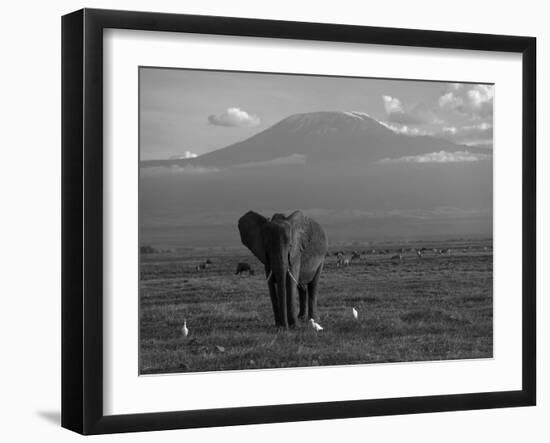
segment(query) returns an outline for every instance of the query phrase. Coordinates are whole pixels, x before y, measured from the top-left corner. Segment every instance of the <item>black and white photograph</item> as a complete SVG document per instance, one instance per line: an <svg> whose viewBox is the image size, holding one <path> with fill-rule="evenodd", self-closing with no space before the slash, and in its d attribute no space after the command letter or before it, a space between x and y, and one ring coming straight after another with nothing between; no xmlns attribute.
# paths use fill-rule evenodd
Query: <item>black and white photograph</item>
<svg viewBox="0 0 550 443"><path fill-rule="evenodd" d="M139 323L139 374L154 374L493 358L493 84L395 79L139 67L139 237L140 259Z"/></svg>
<svg viewBox="0 0 550 443"><path fill-rule="evenodd" d="M550 369L550 322L546 320L550 287L550 197L550 155L544 155L550 117L550 89L541 83L550 76L550 28L542 1L528 0L513 5L469 0L443 6L434 0L380 2L289 0L262 2L248 0L192 2L30 0L4 3L2 91L3 111L2 236L2 422L0 438L4 442L73 443L91 435L94 443L116 442L333 443L346 438L368 442L431 443L548 443L550 387L543 377Z"/></svg>

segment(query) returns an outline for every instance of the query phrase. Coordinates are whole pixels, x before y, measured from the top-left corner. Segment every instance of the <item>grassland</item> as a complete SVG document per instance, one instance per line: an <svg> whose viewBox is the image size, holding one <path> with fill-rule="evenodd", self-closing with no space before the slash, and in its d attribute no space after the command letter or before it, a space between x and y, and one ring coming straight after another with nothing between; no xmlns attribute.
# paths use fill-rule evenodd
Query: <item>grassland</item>
<svg viewBox="0 0 550 443"><path fill-rule="evenodd" d="M406 251L402 261L391 260L400 244L376 245L377 254L367 254L347 267L337 267L335 257L328 257L321 280L319 299L319 322L325 330L316 334L308 323L300 323L295 330L277 331L274 325L271 307L263 272L255 258L232 250L182 250L141 255L140 308L140 372L144 374L351 364L479 358L493 357L492 251L490 241L462 241L449 242L420 242L405 248L430 248L421 259L412 251ZM256 276L235 276L234 272L239 261L248 262L256 269ZM355 245L335 248L349 252L374 248ZM197 271L196 266L209 258L213 263L208 269ZM431 248L451 248L451 255L434 254ZM190 332L187 338L182 338L181 329L185 318ZM354 320L351 313L352 306L359 311L358 321ZM389 249L388 253L379 253L380 249Z"/></svg>

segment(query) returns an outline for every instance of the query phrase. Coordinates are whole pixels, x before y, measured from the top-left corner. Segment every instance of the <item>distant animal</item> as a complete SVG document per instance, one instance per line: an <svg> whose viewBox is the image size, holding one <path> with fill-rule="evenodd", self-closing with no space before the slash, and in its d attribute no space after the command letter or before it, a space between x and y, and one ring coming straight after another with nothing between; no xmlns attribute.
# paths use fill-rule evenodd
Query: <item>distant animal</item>
<svg viewBox="0 0 550 443"><path fill-rule="evenodd" d="M187 337L189 333L189 329L187 327L186 323L186 319L184 319L184 324L181 330L182 334L182 335L185 339Z"/></svg>
<svg viewBox="0 0 550 443"><path fill-rule="evenodd" d="M349 266L350 264L350 259L346 257L342 256L337 259L337 267L344 266Z"/></svg>
<svg viewBox="0 0 550 443"><path fill-rule="evenodd" d="M196 271L205 270L209 267L209 263L205 262L201 263L199 263L196 267Z"/></svg>
<svg viewBox="0 0 550 443"><path fill-rule="evenodd" d="M358 318L358 312L354 306L352 309L352 314L355 320L359 319Z"/></svg>
<svg viewBox="0 0 550 443"><path fill-rule="evenodd" d="M264 264L266 279L272 304L273 312L276 326L286 328L294 326L297 320L294 305L297 292L299 299L299 318L317 319L317 301L320 277L328 248L328 241L325 231L318 222L304 215L301 211L296 211L289 215L275 214L269 219L253 211L249 211L238 220L238 227L242 243Z"/></svg>
<svg viewBox="0 0 550 443"><path fill-rule="evenodd" d="M250 276L254 275L254 271L252 268L249 264L244 262L239 262L241 263L238 263L235 275L242 275L242 273L247 272L248 272L249 276Z"/></svg>
<svg viewBox="0 0 550 443"><path fill-rule="evenodd" d="M337 259L336 266L338 267L349 264L349 259L346 259L342 251L339 251L337 254ZM344 262L348 261L347 262L347 263Z"/></svg>
<svg viewBox="0 0 550 443"><path fill-rule="evenodd" d="M152 254L157 252L157 250L150 246L146 245L144 246L140 246L140 254Z"/></svg>
<svg viewBox="0 0 550 443"><path fill-rule="evenodd" d="M351 255L351 260L360 260L361 258L361 254L359 252L355 251L353 251Z"/></svg>
<svg viewBox="0 0 550 443"><path fill-rule="evenodd" d="M440 255L451 255L451 249L442 249L439 251Z"/></svg>
<svg viewBox="0 0 550 443"><path fill-rule="evenodd" d="M416 250L416 254L418 258L422 258L422 254L421 250Z"/></svg>
<svg viewBox="0 0 550 443"><path fill-rule="evenodd" d="M206 259L205 263L209 265L214 263L212 261L212 260L208 258L209 259Z"/></svg>
<svg viewBox="0 0 550 443"><path fill-rule="evenodd" d="M395 260L401 261L403 257L403 256L400 252L399 254L392 256L391 259L392 261Z"/></svg>
<svg viewBox="0 0 550 443"><path fill-rule="evenodd" d="M316 323L314 319L312 317L310 320L310 323L313 328L316 332L322 331L323 329L323 328L320 324Z"/></svg>

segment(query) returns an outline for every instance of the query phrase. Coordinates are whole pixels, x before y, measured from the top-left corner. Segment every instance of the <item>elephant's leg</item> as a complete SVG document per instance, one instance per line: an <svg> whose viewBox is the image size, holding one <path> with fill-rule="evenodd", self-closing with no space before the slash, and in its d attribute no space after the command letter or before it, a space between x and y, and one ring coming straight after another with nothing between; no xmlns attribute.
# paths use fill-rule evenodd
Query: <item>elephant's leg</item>
<svg viewBox="0 0 550 443"><path fill-rule="evenodd" d="M268 287L274 315L275 323L276 327L281 325L281 323L279 315L279 309L277 301L275 285L271 280L268 283Z"/></svg>
<svg viewBox="0 0 550 443"><path fill-rule="evenodd" d="M308 285L308 318L318 320L317 309L317 298L318 286L323 264L321 264L317 270L313 279Z"/></svg>
<svg viewBox="0 0 550 443"><path fill-rule="evenodd" d="M295 301L297 298L296 291L297 293L297 285L288 274L286 283L287 285L287 313L288 323L291 327L296 324L296 320Z"/></svg>
<svg viewBox="0 0 550 443"><path fill-rule="evenodd" d="M298 286L299 300L299 305L300 309L299 311L298 318L305 321L307 308L306 302L307 304L307 290L305 286Z"/></svg>

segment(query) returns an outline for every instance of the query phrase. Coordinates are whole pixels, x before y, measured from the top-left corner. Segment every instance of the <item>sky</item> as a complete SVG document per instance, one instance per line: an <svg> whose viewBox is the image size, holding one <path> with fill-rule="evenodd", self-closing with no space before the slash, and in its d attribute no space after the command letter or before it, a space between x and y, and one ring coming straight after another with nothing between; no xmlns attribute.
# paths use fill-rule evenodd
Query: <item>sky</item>
<svg viewBox="0 0 550 443"><path fill-rule="evenodd" d="M297 75L154 68L140 68L140 160L195 157L246 139L266 129L292 114L320 111L357 111L366 113L395 132L413 135L431 135L467 145L492 149L494 85L401 80Z"/></svg>

